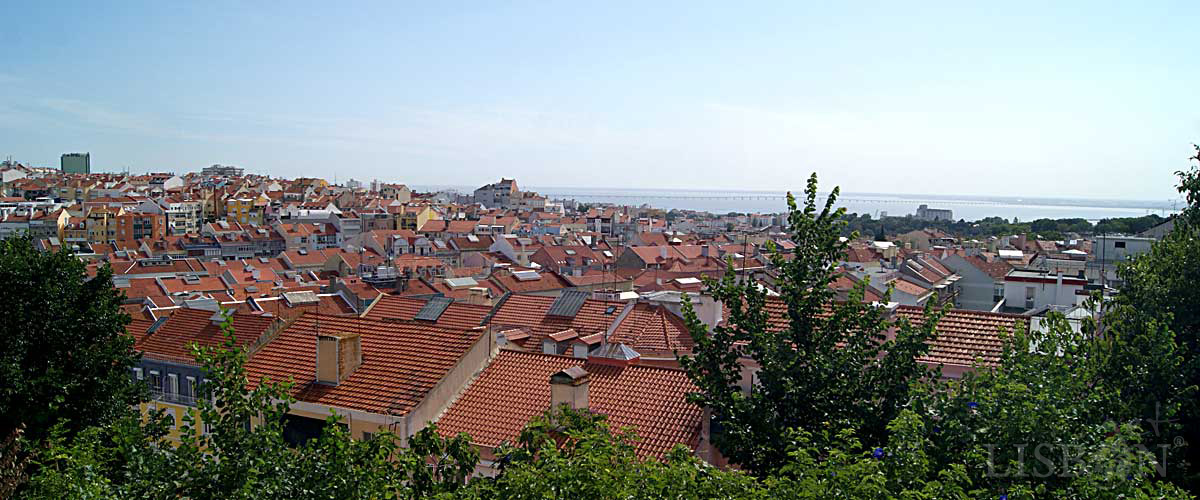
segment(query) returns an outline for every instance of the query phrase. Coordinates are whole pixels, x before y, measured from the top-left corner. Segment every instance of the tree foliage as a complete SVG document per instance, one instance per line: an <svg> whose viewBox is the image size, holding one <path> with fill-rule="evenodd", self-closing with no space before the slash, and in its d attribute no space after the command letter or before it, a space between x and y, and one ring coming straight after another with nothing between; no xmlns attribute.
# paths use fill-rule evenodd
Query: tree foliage
<svg viewBox="0 0 1200 500"><path fill-rule="evenodd" d="M892 323L884 306L862 302L866 282L858 284L846 302L835 302L835 292L829 285L836 277L834 266L847 247L840 238L844 209L833 209L839 191L835 188L821 209L817 205L817 182L814 174L807 184L803 210L789 193L789 235L796 248L794 259L773 251L772 264L779 271L778 288L787 328L773 329L766 291L752 283L739 282L731 270L719 281L709 281L709 292L729 310L725 322L710 329L698 320L689 303L685 302L685 320L695 344L694 357L681 359L681 364L700 390L692 400L711 409L717 429L712 439L726 457L762 477L788 462L788 448L778 437L791 429L812 425L853 429L864 438L874 440L884 437L887 425L907 402L910 383L934 375L916 360L926 352L939 313L930 308L925 326L917 329L906 322ZM749 393L742 391L744 364L759 367ZM887 337L891 328L895 328L894 338Z"/></svg>
<svg viewBox="0 0 1200 500"><path fill-rule="evenodd" d="M108 425L144 396L130 380L129 371L138 358L124 329L130 318L119 309L124 295L111 285L111 270L106 266L101 267L94 278L88 279L85 265L68 251L45 253L37 251L27 237L15 237L0 242L0 302L3 306L5 320L0 325L0 444L0 464L6 464L0 483L10 486L22 473L25 454L20 451L19 442L39 442L56 426L64 432L73 433L92 426ZM19 432L24 440L14 439Z"/></svg>
<svg viewBox="0 0 1200 500"><path fill-rule="evenodd" d="M884 234L893 236L927 228L938 229L963 238L980 238L1020 234L1030 234L1039 239L1058 240L1069 234L1091 235L1105 233L1136 234L1165 222L1166 218L1153 214L1136 217L1112 218L1101 219L1095 224L1080 218L1049 219L1045 218L1024 222L997 217L987 217L974 221L947 221L943 220L931 221L908 216L891 216L874 219L868 214L847 214L842 218L847 222L841 234L848 236L853 232L872 235Z"/></svg>
<svg viewBox="0 0 1200 500"><path fill-rule="evenodd" d="M383 431L375 440L352 440L336 415L330 415L322 435L294 449L284 440L283 418L292 402L288 382L263 381L254 387L248 386L244 365L247 353L236 347L228 321L224 326L228 338L222 347L195 349L196 359L208 373L195 409L184 414L177 444L167 440L169 422L160 411L152 411L144 417L130 413L112 426L90 428L74 440L56 431L40 457L40 473L31 479L26 498L198 498L221 499L252 498L424 498L453 491L463 484L477 462L477 453L465 436L443 438L430 426L410 438L405 448L395 436Z"/></svg>
<svg viewBox="0 0 1200 500"><path fill-rule="evenodd" d="M930 306L920 327L892 320L878 304L863 304L864 283L840 303L828 286L845 246L846 217L833 207L837 190L818 208L815 176L810 180L801 209L789 194L788 225L796 248L790 260L775 254L771 262L779 274L779 298L739 279L732 269L708 286L729 312L723 323L711 329L700 322L686 299L683 316L696 344L695 356L681 362L700 390L692 399L713 413L713 441L727 457L751 473L713 468L680 446L663 459L638 455L636 429L612 429L603 415L554 407L528 424L515 441L493 450L499 471L495 477L472 477L480 458L468 436L444 437L432 426L404 439L385 432L368 441L352 440L333 414L320 437L294 448L283 437L284 417L292 401L287 380L247 384L244 351L236 348L228 323L226 345L194 352L208 375L195 411L185 414L178 444L168 441L168 421L159 413L130 412L126 371L132 360L127 339L97 350L116 376L91 405L99 414L17 421L46 438L33 442L37 470L20 495L27 498L808 498L964 499L969 498L1188 498L1197 424L1199 298L1193 290L1200 274L1200 169L1179 174L1189 203L1172 234L1119 271L1127 285L1115 300L1094 300L1086 305L1093 314L1074 323L1057 314L1002 334L999 362L979 362L960 379L944 379L920 364L942 312ZM106 270L88 282L74 257L42 256L6 246L0 256L3 272L38 290L0 292L26 298L13 323L41 333L68 335L69 326L124 325ZM39 299L92 297L70 305L97 317L62 321L33 307ZM87 356L60 342L44 355L50 367ZM75 390L49 384L28 401L61 404L41 397ZM756 368L749 392L743 391L745 366ZM28 369L5 365L6 375ZM6 398L23 394L4 386Z"/></svg>
<svg viewBox="0 0 1200 500"><path fill-rule="evenodd" d="M1178 353L1183 359L1180 371L1187 385L1200 386L1200 289L1197 285L1200 281L1200 146L1194 146L1195 154L1190 158L1195 164L1190 169L1177 172L1180 179L1178 190L1185 198L1187 205L1175 220L1173 230L1153 245L1149 253L1137 257L1131 262L1122 264L1118 269L1118 275L1123 284L1117 302L1147 319L1163 322L1176 336L1179 348ZM1194 397L1184 399L1181 413L1185 442L1198 444L1188 447L1187 457L1191 463L1200 463L1200 406ZM1200 479L1192 478L1190 484L1200 484Z"/></svg>

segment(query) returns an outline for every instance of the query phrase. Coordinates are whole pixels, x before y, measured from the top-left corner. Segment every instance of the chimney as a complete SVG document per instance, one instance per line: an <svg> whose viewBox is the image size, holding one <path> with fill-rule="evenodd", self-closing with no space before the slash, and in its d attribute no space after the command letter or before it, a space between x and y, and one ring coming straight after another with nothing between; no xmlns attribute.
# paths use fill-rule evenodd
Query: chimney
<svg viewBox="0 0 1200 500"><path fill-rule="evenodd" d="M466 302L469 304L480 305L491 305L491 302L488 289L484 287L473 287L469 289Z"/></svg>
<svg viewBox="0 0 1200 500"><path fill-rule="evenodd" d="M356 333L317 334L316 371L317 382L321 384L337 385L345 380L362 364L361 336Z"/></svg>
<svg viewBox="0 0 1200 500"><path fill-rule="evenodd" d="M667 260L668 256L668 251L666 246L661 246L660 249L660 256L663 261Z"/></svg>
<svg viewBox="0 0 1200 500"><path fill-rule="evenodd" d="M585 369L579 366L574 366L553 374L550 378L551 396L551 408L556 408L562 405L575 409L587 409L589 404L589 389L590 375Z"/></svg>
<svg viewBox="0 0 1200 500"><path fill-rule="evenodd" d="M705 244L701 245L701 256L705 258L709 257L709 252L710 252L708 244Z"/></svg>

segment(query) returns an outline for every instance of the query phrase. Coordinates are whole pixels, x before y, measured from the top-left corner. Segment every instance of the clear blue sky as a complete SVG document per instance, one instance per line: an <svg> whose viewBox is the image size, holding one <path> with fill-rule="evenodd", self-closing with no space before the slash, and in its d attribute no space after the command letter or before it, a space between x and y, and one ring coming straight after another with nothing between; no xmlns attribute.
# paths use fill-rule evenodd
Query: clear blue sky
<svg viewBox="0 0 1200 500"><path fill-rule="evenodd" d="M760 189L800 188L811 170L848 191L987 194L1145 199L1173 198L1174 171L1186 167L1191 142L1200 142L1200 2L1095 2L798 2L597 2L436 2L433 8L414 3L270 2L4 2L0 7L0 157L53 166L62 152L90 151L97 168L182 172L221 162L275 175L397 180L413 184L480 184L504 175L532 185Z"/></svg>

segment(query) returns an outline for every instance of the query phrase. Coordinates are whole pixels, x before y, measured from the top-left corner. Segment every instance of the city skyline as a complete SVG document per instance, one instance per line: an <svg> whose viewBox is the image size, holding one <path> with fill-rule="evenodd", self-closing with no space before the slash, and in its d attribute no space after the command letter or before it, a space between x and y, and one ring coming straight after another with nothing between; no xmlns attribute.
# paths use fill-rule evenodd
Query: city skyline
<svg viewBox="0 0 1200 500"><path fill-rule="evenodd" d="M756 9L690 5L563 7L520 5L430 9L371 4L335 11L312 6L286 10L230 4L225 9L146 3L103 7L78 4L0 7L10 33L0 56L0 155L42 166L56 166L60 153L92 152L94 170L191 171L218 162L273 176L399 181L411 184L478 184L502 175L535 185L799 191L810 171L845 191L1149 200L1175 198L1173 172L1186 168L1190 142L1200 141L1200 97L1189 87L1199 74L1185 64L1196 6L1180 2L1125 8L1075 4L974 7L951 4L893 7L762 4ZM59 26L66 17L82 20L65 33Z"/></svg>

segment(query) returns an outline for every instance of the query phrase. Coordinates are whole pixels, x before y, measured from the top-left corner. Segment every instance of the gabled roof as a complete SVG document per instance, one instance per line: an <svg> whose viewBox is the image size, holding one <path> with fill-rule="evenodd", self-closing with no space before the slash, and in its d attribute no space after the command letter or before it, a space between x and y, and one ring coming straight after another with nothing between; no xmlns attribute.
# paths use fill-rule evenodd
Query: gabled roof
<svg viewBox="0 0 1200 500"><path fill-rule="evenodd" d="M978 358L986 365L998 364L1002 350L1001 330L1011 333L1016 326L1028 322L1026 317L1019 315L955 309L947 312L939 322L937 328L937 337L930 345L930 352L919 361L935 364L969 366ZM923 308L914 306L900 306L897 311L897 317L907 319L915 326L923 323Z"/></svg>
<svg viewBox="0 0 1200 500"><path fill-rule="evenodd" d="M999 331L1003 329L1011 332L1017 324L1028 320L1020 315L953 309L948 311L938 324L937 337L930 344L930 352L918 361L934 364L970 366L976 357L981 358L985 365L993 365L998 362L1002 347ZM774 332L789 329L786 303L778 297L768 297L766 303L769 324ZM923 308L915 306L897 306L896 319L906 319L916 326L923 322Z"/></svg>
<svg viewBox="0 0 1200 500"><path fill-rule="evenodd" d="M209 310L181 308L172 313L170 318L153 333L145 336L135 344L135 348L143 353L146 358L168 360L187 363L194 359L190 351L190 345L197 344L203 347L213 347L221 344L226 340L219 326L213 323L212 318L214 313ZM240 347L254 341L275 322L276 318L261 315L247 314L234 314L232 323L236 339L236 345Z"/></svg>
<svg viewBox="0 0 1200 500"><path fill-rule="evenodd" d="M978 256L963 257L966 262L995 279L1002 279L1014 268L1009 263L999 259L991 260L987 260Z"/></svg>
<svg viewBox="0 0 1200 500"><path fill-rule="evenodd" d="M911 295L919 297L929 293L930 289L903 277L893 280L892 283L896 290Z"/></svg>
<svg viewBox="0 0 1200 500"><path fill-rule="evenodd" d="M681 354L689 354L695 345L684 323L680 318L663 307L644 303L636 303L630 311L613 332L609 339L609 343L622 343L644 354L652 353L667 354L677 351Z"/></svg>
<svg viewBox="0 0 1200 500"><path fill-rule="evenodd" d="M274 381L295 380L291 395L300 401L380 414L404 415L418 405L480 337L485 334L484 330L466 330L425 325L409 322L398 323L374 321L358 318L305 314L297 319L268 344L257 351L245 367L251 385L255 385L265 376ZM316 384L316 337L320 333L360 333L363 362L348 378L336 385Z"/></svg>
<svg viewBox="0 0 1200 500"><path fill-rule="evenodd" d="M503 350L437 422L439 433L449 436L462 432L468 433L476 445L492 447L515 439L523 426L551 407L549 378L558 372L576 367L583 367L589 374L589 410L606 415L612 428L630 427L641 439L634 444L639 456L661 458L678 443L695 448L699 440L702 412L698 406L687 402L686 394L698 390L681 370L640 365L618 366L590 363L582 359L544 354Z"/></svg>

